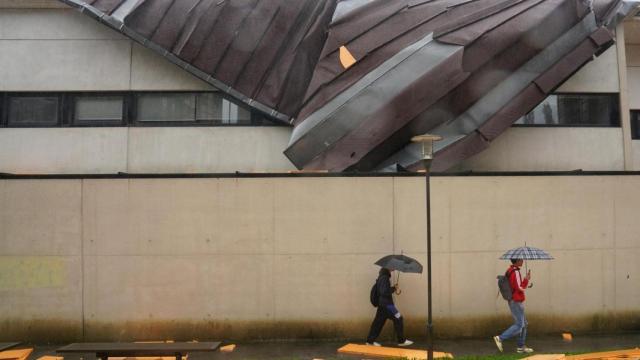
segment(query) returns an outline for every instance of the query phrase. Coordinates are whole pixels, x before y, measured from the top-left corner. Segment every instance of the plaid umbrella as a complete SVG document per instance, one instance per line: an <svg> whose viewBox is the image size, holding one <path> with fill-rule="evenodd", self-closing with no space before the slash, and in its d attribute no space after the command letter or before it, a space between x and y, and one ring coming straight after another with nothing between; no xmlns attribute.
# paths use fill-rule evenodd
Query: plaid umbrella
<svg viewBox="0 0 640 360"><path fill-rule="evenodd" d="M517 259L530 260L552 260L553 258L552 256L543 250L537 248L525 246L509 250L499 258L505 260Z"/></svg>

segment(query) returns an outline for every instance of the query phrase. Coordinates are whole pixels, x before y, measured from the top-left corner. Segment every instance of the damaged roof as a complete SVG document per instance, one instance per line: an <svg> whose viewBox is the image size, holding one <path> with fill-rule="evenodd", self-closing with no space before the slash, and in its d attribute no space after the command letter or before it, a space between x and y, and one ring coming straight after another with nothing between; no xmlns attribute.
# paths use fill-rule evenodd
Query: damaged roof
<svg viewBox="0 0 640 360"><path fill-rule="evenodd" d="M274 118L291 123L294 129L285 155L300 169L353 170L363 171L380 170L398 164L407 167L418 167L420 152L410 141L411 137L425 133L441 135L445 140L437 143L433 170L444 170L488 147L491 142L514 122L533 108L573 73L613 43L615 25L637 4L620 0L396 0L59 0L75 7L148 47L232 97Z"/></svg>

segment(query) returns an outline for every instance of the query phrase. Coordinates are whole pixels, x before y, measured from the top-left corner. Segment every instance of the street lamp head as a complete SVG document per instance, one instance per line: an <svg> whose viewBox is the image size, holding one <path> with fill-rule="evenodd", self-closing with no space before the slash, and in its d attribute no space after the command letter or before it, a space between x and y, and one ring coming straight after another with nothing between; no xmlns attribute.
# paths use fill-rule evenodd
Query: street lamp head
<svg viewBox="0 0 640 360"><path fill-rule="evenodd" d="M443 138L441 136L428 134L421 135L415 136L411 139L412 142L421 144L421 151L422 159L425 163L430 162L433 158L433 146L434 142L441 140Z"/></svg>

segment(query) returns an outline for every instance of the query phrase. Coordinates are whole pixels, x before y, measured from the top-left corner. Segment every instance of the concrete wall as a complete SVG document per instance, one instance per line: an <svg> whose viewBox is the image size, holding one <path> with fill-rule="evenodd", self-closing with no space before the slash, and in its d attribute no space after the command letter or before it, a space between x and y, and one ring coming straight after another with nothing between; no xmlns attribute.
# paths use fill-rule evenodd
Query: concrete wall
<svg viewBox="0 0 640 360"><path fill-rule="evenodd" d="M634 20L625 22L624 27L626 48L627 73L628 85L629 107L632 110L640 110L640 21ZM640 140L631 140L631 148L634 170L640 170Z"/></svg>
<svg viewBox="0 0 640 360"><path fill-rule="evenodd" d="M125 340L146 338L205 339L336 337L363 338L374 312L368 301L368 292L378 270L372 263L384 255L402 251L426 264L424 190L423 177L338 178L334 177L290 178L39 180L0 180L0 297L0 339L47 341L90 340ZM550 251L556 260L548 262L529 262L535 286L528 291L527 309L532 333L556 331L624 330L638 327L640 285L635 278L640 275L637 213L640 205L640 176L594 176L586 177L436 177L432 182L433 265L434 313L437 332L442 336L486 336L510 322L505 302L497 297L495 278L507 265L497 259L503 251L526 243ZM395 298L406 319L409 337L422 337L426 312L426 275L401 275L402 295Z"/></svg>
<svg viewBox="0 0 640 360"><path fill-rule="evenodd" d="M290 135L290 128L283 127L112 127L108 128L52 128L30 129L10 128L0 129L0 173L28 174L111 174L120 172L133 173L231 173L236 171L245 172L277 172L295 169L282 153Z"/></svg>
<svg viewBox="0 0 640 360"><path fill-rule="evenodd" d="M619 93L618 66L616 46L612 46L598 57L588 63L558 88L555 92L582 93Z"/></svg>
<svg viewBox="0 0 640 360"><path fill-rule="evenodd" d="M456 170L491 171L563 171L579 169L597 171L624 171L623 137L621 128L535 128L513 127L492 142L488 149L468 159L454 168Z"/></svg>

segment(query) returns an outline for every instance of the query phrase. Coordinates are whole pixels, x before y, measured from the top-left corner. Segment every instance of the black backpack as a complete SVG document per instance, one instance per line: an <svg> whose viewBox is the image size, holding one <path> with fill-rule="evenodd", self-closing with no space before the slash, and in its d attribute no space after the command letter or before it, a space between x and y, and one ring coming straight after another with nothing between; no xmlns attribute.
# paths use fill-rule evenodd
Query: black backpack
<svg viewBox="0 0 640 360"><path fill-rule="evenodd" d="M377 282L375 282L370 291L370 300L371 304L375 307L378 307L379 303L379 295L378 291Z"/></svg>
<svg viewBox="0 0 640 360"><path fill-rule="evenodd" d="M512 300L512 295L513 291L510 284L509 279L510 275L514 271L510 269L506 271L505 275L497 275L499 292L505 300L509 301Z"/></svg>

